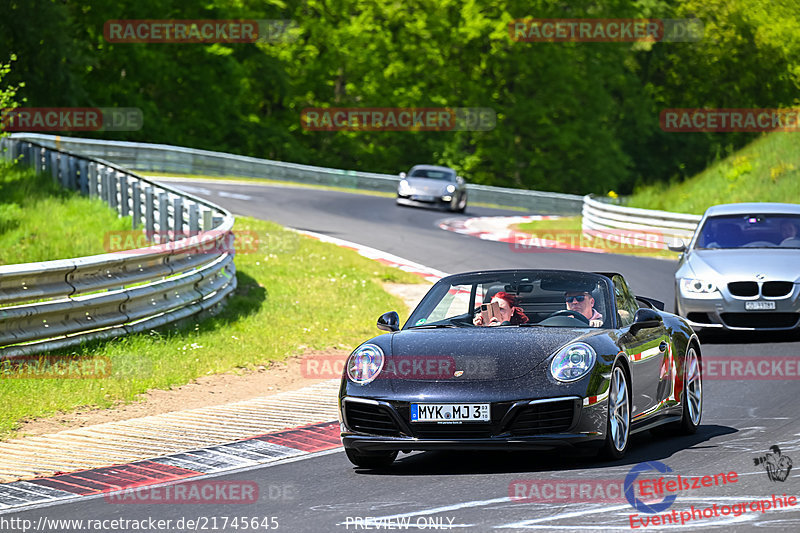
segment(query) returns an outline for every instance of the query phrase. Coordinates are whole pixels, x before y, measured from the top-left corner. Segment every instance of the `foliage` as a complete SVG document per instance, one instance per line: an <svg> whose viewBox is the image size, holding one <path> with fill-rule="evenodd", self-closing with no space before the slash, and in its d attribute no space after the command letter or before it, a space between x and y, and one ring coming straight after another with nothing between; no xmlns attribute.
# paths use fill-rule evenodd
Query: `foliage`
<svg viewBox="0 0 800 533"><path fill-rule="evenodd" d="M629 201L630 206L698 214L702 214L709 207L716 204L746 202L800 202L800 138L797 133L775 132L764 136L727 158L716 163L692 178L680 182L652 184L638 188Z"/></svg>
<svg viewBox="0 0 800 533"><path fill-rule="evenodd" d="M605 2L544 0L209 0L13 0L0 9L0 49L17 54L19 61L8 80L28 82L20 92L32 106L140 107L144 112L144 127L139 131L95 134L110 138L166 143L339 168L395 173L421 162L449 164L475 183L578 193L631 192L636 185L683 180L757 137L746 133L668 133L661 130L658 119L661 109L679 107L780 107L796 105L800 78L800 11L795 0L610 0ZM497 111L497 128L484 132L318 132L302 130L299 116L305 107L488 107ZM618 43L515 42L509 37L508 22L522 17L553 18L700 18L706 30L700 42ZM102 26L110 19L291 19L299 26L293 38L255 44L127 44L106 42Z"/></svg>

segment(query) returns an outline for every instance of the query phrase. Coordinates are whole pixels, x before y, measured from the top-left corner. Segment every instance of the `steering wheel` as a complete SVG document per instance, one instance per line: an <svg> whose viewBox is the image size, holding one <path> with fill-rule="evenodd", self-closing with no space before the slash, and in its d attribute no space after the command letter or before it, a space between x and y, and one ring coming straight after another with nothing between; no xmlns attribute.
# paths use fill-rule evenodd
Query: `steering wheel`
<svg viewBox="0 0 800 533"><path fill-rule="evenodd" d="M576 311L570 310L560 310L553 313L547 317L548 319L553 317L562 316L569 316L575 318L584 322L588 325L590 323L589 319L582 314Z"/></svg>

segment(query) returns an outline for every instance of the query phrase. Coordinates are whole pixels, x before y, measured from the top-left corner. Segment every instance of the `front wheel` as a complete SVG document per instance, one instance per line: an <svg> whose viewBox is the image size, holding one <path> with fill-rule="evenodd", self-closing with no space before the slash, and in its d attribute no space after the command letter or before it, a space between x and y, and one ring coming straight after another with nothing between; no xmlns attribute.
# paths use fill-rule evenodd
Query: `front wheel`
<svg viewBox="0 0 800 533"><path fill-rule="evenodd" d="M398 455L397 451L362 453L350 448L345 448L345 451L348 458L355 466L373 469L387 467L392 464Z"/></svg>
<svg viewBox="0 0 800 533"><path fill-rule="evenodd" d="M696 350L694 346L690 346L684 359L683 372L683 401L682 418L678 428L680 432L686 435L694 434L699 426L702 415L702 405L703 401L702 390L702 371L699 359Z"/></svg>
<svg viewBox="0 0 800 533"><path fill-rule="evenodd" d="M622 458L627 451L630 433L630 396L625 372L619 364L615 364L612 370L609 391L606 436L601 452L604 457L614 460Z"/></svg>

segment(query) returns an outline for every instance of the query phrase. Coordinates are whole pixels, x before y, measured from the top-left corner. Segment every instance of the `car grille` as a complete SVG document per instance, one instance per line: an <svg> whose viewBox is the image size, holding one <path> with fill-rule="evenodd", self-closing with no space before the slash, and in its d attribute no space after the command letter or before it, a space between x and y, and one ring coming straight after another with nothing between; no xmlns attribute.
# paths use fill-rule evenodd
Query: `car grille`
<svg viewBox="0 0 800 533"><path fill-rule="evenodd" d="M756 313L723 313L720 315L725 324L731 327L764 328L792 328L798 321L800 314L796 313L768 313L758 312Z"/></svg>
<svg viewBox="0 0 800 533"><path fill-rule="evenodd" d="M393 418L385 407L363 403L346 401L344 404L344 414L348 426L354 431L383 436L400 436L400 431Z"/></svg>
<svg viewBox="0 0 800 533"><path fill-rule="evenodd" d="M782 281L771 281L769 282L765 282L762 287L762 295L768 297L781 297L789 295L793 291L794 285L792 282Z"/></svg>
<svg viewBox="0 0 800 533"><path fill-rule="evenodd" d="M511 434L520 436L527 435L537 435L563 432L569 429L573 422L576 404L575 400L560 400L562 401L549 402L530 405L521 409L515 417L509 429Z"/></svg>
<svg viewBox="0 0 800 533"><path fill-rule="evenodd" d="M787 296L792 293L794 286L792 282L785 281L769 281L762 284L760 291L762 296L769 297L782 297ZM757 282L751 281L728 282L728 290L733 296L742 297L754 297L759 295L759 286Z"/></svg>
<svg viewBox="0 0 800 533"><path fill-rule="evenodd" d="M757 296L759 292L758 285L756 282L744 281L739 282L734 282L728 283L728 289L732 295L742 297L748 297Z"/></svg>

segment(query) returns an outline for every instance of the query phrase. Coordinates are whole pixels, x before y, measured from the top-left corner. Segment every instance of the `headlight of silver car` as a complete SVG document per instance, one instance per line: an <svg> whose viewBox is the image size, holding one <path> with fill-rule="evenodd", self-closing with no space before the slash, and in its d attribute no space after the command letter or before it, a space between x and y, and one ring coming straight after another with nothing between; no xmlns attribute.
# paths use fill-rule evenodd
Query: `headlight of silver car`
<svg viewBox="0 0 800 533"><path fill-rule="evenodd" d="M451 184L446 186L446 192L451 194L455 192L456 188L455 186Z"/></svg>
<svg viewBox="0 0 800 533"><path fill-rule="evenodd" d="M411 186L409 184L406 180L401 180L399 183L398 193L402 195L410 195L412 192Z"/></svg>
<svg viewBox="0 0 800 533"><path fill-rule="evenodd" d="M365 344L355 350L349 357L346 364L346 372L349 379L355 383L362 385L366 384L374 380L383 368L385 359L383 351L377 345L371 344Z"/></svg>
<svg viewBox="0 0 800 533"><path fill-rule="evenodd" d="M563 382L570 382L575 381L583 377L590 372L596 361L596 353L592 347L586 343L578 342L565 346L556 354L551 363L550 368L551 375L557 380Z"/></svg>
<svg viewBox="0 0 800 533"><path fill-rule="evenodd" d="M680 282L681 293L695 298L712 297L718 292L718 289L714 282L708 280L693 278L682 278Z"/></svg>

